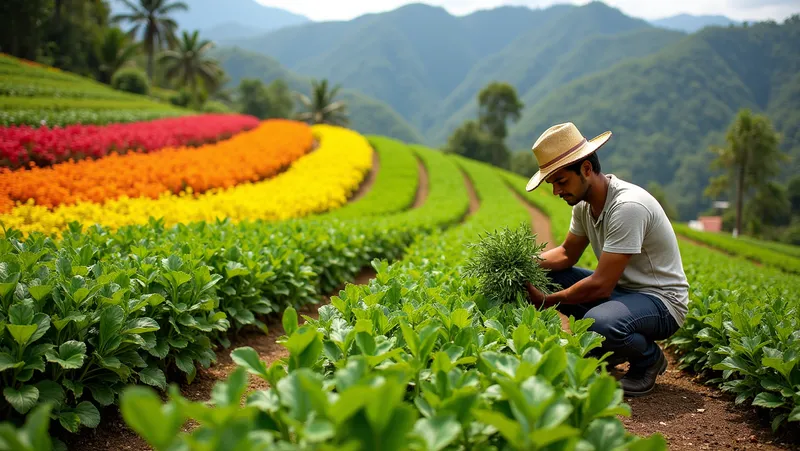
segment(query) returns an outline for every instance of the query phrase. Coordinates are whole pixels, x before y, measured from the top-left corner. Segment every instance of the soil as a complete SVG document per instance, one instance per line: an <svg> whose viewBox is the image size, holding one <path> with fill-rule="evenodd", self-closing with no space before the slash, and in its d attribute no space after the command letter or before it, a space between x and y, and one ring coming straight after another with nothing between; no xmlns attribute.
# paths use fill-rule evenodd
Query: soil
<svg viewBox="0 0 800 451"><path fill-rule="evenodd" d="M669 364L667 371L657 379L656 389L647 396L634 398L625 397L625 402L631 406L632 416L620 417L628 430L633 433L644 436L659 432L666 438L669 450L781 450L800 449L800 445L790 445L800 442L796 437L783 438L772 433L768 423L760 418L760 414L754 409L734 405L734 396L703 384L700 378L678 369L677 358L668 350L666 354ZM533 228L541 239L547 241L546 249L552 248L552 234L548 217L512 189L518 198L529 211ZM615 377L621 378L627 370L627 363L610 370ZM560 315L564 329L569 330L567 317Z"/></svg>
<svg viewBox="0 0 800 451"><path fill-rule="evenodd" d="M417 191L414 201L411 208L418 208L422 206L427 198L429 190L429 177L428 172L426 168L421 159L418 158L418 173L419 177Z"/></svg>
<svg viewBox="0 0 800 451"><path fill-rule="evenodd" d="M669 364L667 371L657 379L657 386L648 396L624 399L631 407L632 417L621 417L629 431L643 436L659 432L666 438L669 450L793 450L800 449L799 437L789 437L784 434L773 434L766 419L755 408L734 405L735 396L703 384L699 377L678 369L677 358L667 349L666 354ZM617 366L612 372L618 378L624 375L627 364Z"/></svg>
<svg viewBox="0 0 800 451"><path fill-rule="evenodd" d="M537 242L540 243L544 242L545 244L544 250L546 251L556 247L552 234L550 219L541 211L533 206L528 200L523 197L514 189L510 189L517 198L527 209L531 215L532 228L537 237Z"/></svg>
<svg viewBox="0 0 800 451"><path fill-rule="evenodd" d="M353 202L358 200L363 197L366 193L370 191L375 181L377 173L380 169L380 159L378 153L372 150L373 160L370 170L367 175L351 198L347 202Z"/></svg>
<svg viewBox="0 0 800 451"><path fill-rule="evenodd" d="M480 200L476 192L472 181L469 177L466 172L462 171L469 199L469 208L466 216L464 220L468 217L476 213L480 206Z"/></svg>

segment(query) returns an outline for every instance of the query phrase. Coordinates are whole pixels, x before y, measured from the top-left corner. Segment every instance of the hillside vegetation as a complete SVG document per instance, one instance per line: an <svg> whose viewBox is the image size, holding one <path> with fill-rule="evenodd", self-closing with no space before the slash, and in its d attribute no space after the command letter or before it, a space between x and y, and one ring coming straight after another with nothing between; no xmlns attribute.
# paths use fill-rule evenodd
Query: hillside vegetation
<svg viewBox="0 0 800 451"><path fill-rule="evenodd" d="M256 78L268 84L276 80L283 80L292 91L310 94L310 78L297 74L283 66L276 59L257 53L237 48L220 48L211 53L218 61L230 79L229 86L237 86L243 78ZM378 133L407 142L423 142L423 137L408 122L387 104L352 89L342 89L342 100L347 103L352 128L364 134Z"/></svg>

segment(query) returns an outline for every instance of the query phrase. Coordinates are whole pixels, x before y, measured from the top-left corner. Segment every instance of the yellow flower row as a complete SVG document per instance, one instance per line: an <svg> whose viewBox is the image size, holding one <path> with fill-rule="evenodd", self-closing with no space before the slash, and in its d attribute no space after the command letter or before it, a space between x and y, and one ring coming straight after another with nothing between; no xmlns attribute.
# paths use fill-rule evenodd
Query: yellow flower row
<svg viewBox="0 0 800 451"><path fill-rule="evenodd" d="M315 125L313 129L320 142L319 148L295 161L286 172L262 182L241 184L231 188L211 190L195 196L189 189L179 194L166 193L157 199L124 197L101 204L82 202L72 205L58 207L50 211L40 206L26 205L15 208L10 214L0 215L0 220L7 228L12 227L26 234L36 231L48 234L62 232L70 222L77 221L87 226L97 223L114 229L126 225L146 223L150 216L163 218L167 225L227 218L237 221L248 219L282 220L327 211L342 206L361 183L372 165L372 150L367 140L355 131L328 125Z"/></svg>

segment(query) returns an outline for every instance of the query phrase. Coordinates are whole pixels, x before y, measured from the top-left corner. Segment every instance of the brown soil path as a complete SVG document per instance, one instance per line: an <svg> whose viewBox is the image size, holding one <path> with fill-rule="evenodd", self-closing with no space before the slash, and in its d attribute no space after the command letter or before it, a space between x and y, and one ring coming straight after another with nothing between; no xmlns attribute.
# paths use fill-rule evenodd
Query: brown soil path
<svg viewBox="0 0 800 451"><path fill-rule="evenodd" d="M462 170L462 174L467 189L467 193L469 198L469 208L464 220L468 217L476 213L480 206L480 200L475 189L472 181L466 172Z"/></svg>
<svg viewBox="0 0 800 451"><path fill-rule="evenodd" d="M418 164L418 184L415 199L411 208L418 208L423 205L428 196L429 190L429 175L427 169L421 159L417 156Z"/></svg>
<svg viewBox="0 0 800 451"><path fill-rule="evenodd" d="M358 188L348 201L349 202L353 202L358 200L363 197L366 193L370 191L375 181L377 174L380 169L380 159L378 153L373 149L372 154L372 165L367 175Z"/></svg>
<svg viewBox="0 0 800 451"><path fill-rule="evenodd" d="M630 432L641 435L648 435L659 432L667 439L669 450L746 450L753 449L769 451L778 450L800 449L800 444L792 448L790 439L781 440L772 434L770 428L759 421L759 414L752 408L739 407L734 404L735 397L703 384L697 377L678 369L678 362L674 355L668 351L669 366L666 372L658 378L657 386L649 396L624 399L631 407L632 417L622 417L623 423ZM509 188L530 212L533 228L540 238L548 242L547 249L554 247L548 217L514 190ZM620 379L628 368L626 364L610 370L612 375ZM563 328L568 329L568 320L561 314Z"/></svg>

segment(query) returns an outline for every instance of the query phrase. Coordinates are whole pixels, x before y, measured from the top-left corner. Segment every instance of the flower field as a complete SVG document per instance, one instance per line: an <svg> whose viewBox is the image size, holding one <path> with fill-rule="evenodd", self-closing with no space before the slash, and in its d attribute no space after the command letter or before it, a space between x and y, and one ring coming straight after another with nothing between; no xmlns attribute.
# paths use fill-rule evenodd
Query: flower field
<svg viewBox="0 0 800 451"><path fill-rule="evenodd" d="M249 137L275 151L275 161L284 163L296 159L286 171L274 177L258 182L242 182L229 187L213 188L197 195L190 186L176 195L170 191L162 192L157 198L143 197L121 197L101 203L82 201L50 209L33 205L23 205L0 217L3 223L26 234L33 232L60 233L75 221L88 225L101 224L114 229L129 225L146 223L152 215L163 219L167 226L183 223L227 219L235 221L250 219L281 220L323 212L342 206L364 178L372 163L372 150L366 139L353 132L319 124L312 129L320 138L320 146L307 156L297 159L308 150L310 143L308 139L283 146L280 140L275 142L258 137L265 127L240 135L245 145L242 150L258 159L264 158L265 153L253 147ZM206 184L216 170L231 166L223 162L221 168L203 164L198 183ZM243 165L249 161L242 158L231 160L232 155L223 154L223 158L248 177L252 168ZM196 160L188 158L184 174L189 173ZM216 146L225 147L241 140L234 138ZM155 158L170 154L159 152L142 157ZM273 168L273 161L267 160L266 165ZM295 153L288 153L293 146ZM96 163L103 164L105 159Z"/></svg>
<svg viewBox="0 0 800 451"><path fill-rule="evenodd" d="M216 188L229 188L244 182L257 182L271 176L311 150L314 138L310 127L301 123L275 120L262 123L254 130L239 134L225 141L195 148L186 146L158 149L158 152L144 153L113 154L101 159L65 163L45 168L34 168L30 170L0 172L0 191L7 196L0 200L0 213L10 213L14 216L13 207L24 204L25 215L40 217L56 207L73 205L82 202L99 204L122 197L155 199L166 193L178 194L187 189L200 193ZM211 114L206 121L202 115L181 121L194 128L194 121L204 123L211 122L219 118ZM145 131L147 123L133 124Z"/></svg>
<svg viewBox="0 0 800 451"><path fill-rule="evenodd" d="M112 152L119 154L130 152L149 152L168 147L197 146L226 139L238 132L251 129L259 125L256 118L243 115L211 115L206 115L164 119L126 124L116 124L104 126L90 125L74 125L50 128L46 127L16 126L0 128L0 167L15 169L28 166L32 163L40 167L69 160L98 159Z"/></svg>

